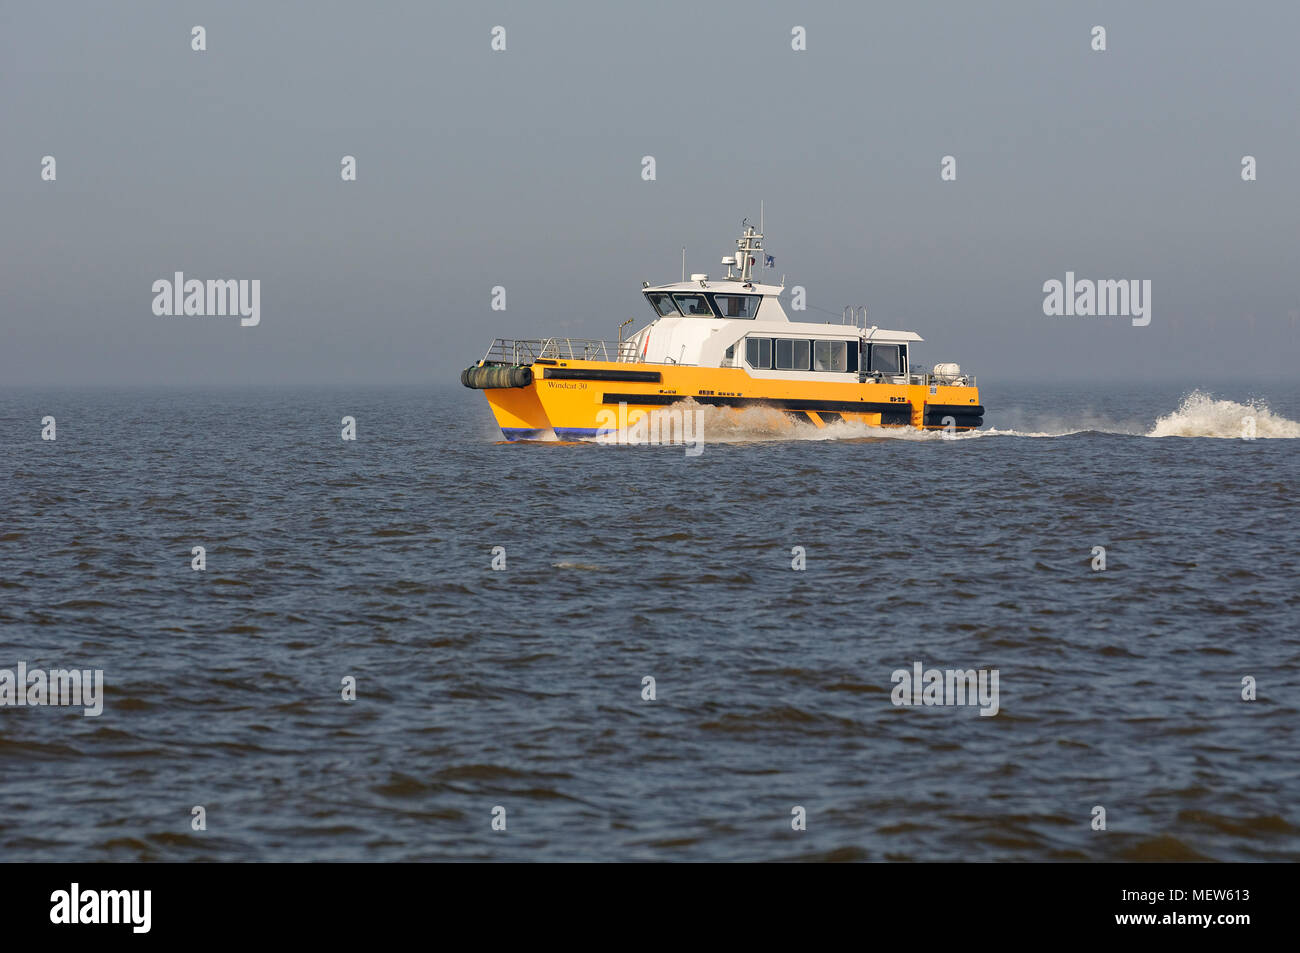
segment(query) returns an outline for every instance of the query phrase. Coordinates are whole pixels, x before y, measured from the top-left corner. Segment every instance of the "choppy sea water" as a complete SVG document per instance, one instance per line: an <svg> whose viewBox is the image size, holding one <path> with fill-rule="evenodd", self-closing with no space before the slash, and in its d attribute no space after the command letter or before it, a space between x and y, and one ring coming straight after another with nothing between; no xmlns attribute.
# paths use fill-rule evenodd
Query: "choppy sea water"
<svg viewBox="0 0 1300 953"><path fill-rule="evenodd" d="M9 860L1299 860L1300 650L1299 389L1268 384L1207 389L986 385L987 432L957 437L791 425L778 415L706 416L704 452L690 457L680 448L501 442L481 395L461 390L0 393L0 667L103 669L103 715L52 707L0 707L0 857ZM894 706L892 672L923 667L998 670L999 713L983 718L975 707ZM343 415L357 418L357 441L339 439ZM43 416L56 417L57 440L39 439ZM807 830L791 830L792 807L807 810ZM357 700L341 700L344 677L356 678ZM202 545L208 568L193 571L191 548ZM202 805L208 829L191 829L192 808ZM1245 676L1257 680L1257 700L1241 699ZM495 806L506 808L506 831L491 829ZM1092 569L1094 546L1106 547L1106 570ZM655 700L642 700L644 676L655 678ZM805 550L806 569L791 569L794 546ZM496 546L505 547L506 569L491 569ZM1248 415L1260 439L1238 439ZM1108 829L1091 829L1100 804Z"/></svg>

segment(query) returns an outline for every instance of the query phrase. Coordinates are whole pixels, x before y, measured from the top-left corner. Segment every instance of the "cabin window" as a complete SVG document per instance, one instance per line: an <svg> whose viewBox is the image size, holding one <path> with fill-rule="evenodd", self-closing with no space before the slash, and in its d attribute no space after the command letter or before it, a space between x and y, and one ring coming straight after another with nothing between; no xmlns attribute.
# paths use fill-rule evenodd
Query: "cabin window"
<svg viewBox="0 0 1300 953"><path fill-rule="evenodd" d="M792 369L793 365L793 340L789 339L776 339L775 344L775 367L778 369Z"/></svg>
<svg viewBox="0 0 1300 953"><path fill-rule="evenodd" d="M668 293L651 293L646 295L647 298L659 316L666 316L679 314L677 309Z"/></svg>
<svg viewBox="0 0 1300 953"><path fill-rule="evenodd" d="M673 297L680 309L682 314L689 316L700 316L713 317L712 312L704 295L700 294L674 294Z"/></svg>
<svg viewBox="0 0 1300 953"><path fill-rule="evenodd" d="M805 339L798 340L777 338L775 342L775 368L783 370L794 370L807 371L809 367L809 341Z"/></svg>
<svg viewBox="0 0 1300 953"><path fill-rule="evenodd" d="M818 340L813 342L813 369L820 371L846 372L848 368L848 351L847 342L841 341L826 341Z"/></svg>
<svg viewBox="0 0 1300 953"><path fill-rule="evenodd" d="M746 361L753 369L771 369L772 338L746 338Z"/></svg>
<svg viewBox="0 0 1300 953"><path fill-rule="evenodd" d="M714 305L719 315L724 318L739 319L755 319L761 298L759 295L749 295L715 294L712 296Z"/></svg>
<svg viewBox="0 0 1300 953"><path fill-rule="evenodd" d="M899 345L871 345L870 370L888 375L895 375L901 373Z"/></svg>

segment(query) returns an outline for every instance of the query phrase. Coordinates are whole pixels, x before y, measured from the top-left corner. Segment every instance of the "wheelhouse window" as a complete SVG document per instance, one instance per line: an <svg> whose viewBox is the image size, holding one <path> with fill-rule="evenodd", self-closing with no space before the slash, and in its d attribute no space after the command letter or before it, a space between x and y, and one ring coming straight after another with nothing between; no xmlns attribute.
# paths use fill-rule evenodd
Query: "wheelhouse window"
<svg viewBox="0 0 1300 953"><path fill-rule="evenodd" d="M899 345L872 345L869 370L876 372L880 372L887 375L894 375L902 373Z"/></svg>
<svg viewBox="0 0 1300 953"><path fill-rule="evenodd" d="M809 362L810 348L808 339L785 339L777 338L775 342L775 365L776 369L803 371L809 370Z"/></svg>
<svg viewBox="0 0 1300 953"><path fill-rule="evenodd" d="M712 312L704 295L700 294L673 294L673 298L680 309L681 313L688 316L700 316L713 317Z"/></svg>
<svg viewBox="0 0 1300 953"><path fill-rule="evenodd" d="M848 372L848 342L842 341L831 341L815 340L813 344L813 369L819 371Z"/></svg>
<svg viewBox="0 0 1300 953"><path fill-rule="evenodd" d="M660 292L658 293L647 293L646 297L659 316L666 316L679 314L673 301L671 295L667 293Z"/></svg>
<svg viewBox="0 0 1300 953"><path fill-rule="evenodd" d="M771 369L772 345L772 338L746 338L746 361L753 369Z"/></svg>
<svg viewBox="0 0 1300 953"><path fill-rule="evenodd" d="M755 319L761 299L761 295L719 294L715 293L712 297L717 312L722 318L741 319Z"/></svg>

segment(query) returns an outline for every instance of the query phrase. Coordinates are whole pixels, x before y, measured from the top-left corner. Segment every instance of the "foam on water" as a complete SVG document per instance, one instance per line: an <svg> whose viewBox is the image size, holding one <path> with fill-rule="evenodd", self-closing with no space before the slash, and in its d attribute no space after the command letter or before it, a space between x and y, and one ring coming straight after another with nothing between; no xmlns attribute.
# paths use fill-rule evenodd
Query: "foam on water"
<svg viewBox="0 0 1300 953"><path fill-rule="evenodd" d="M1152 430L1146 434L1151 437L1181 436L1186 437L1240 438L1246 434L1249 418L1254 420L1254 436L1258 438L1300 438L1300 423L1275 414L1263 402L1255 401L1249 404L1217 399L1205 392L1196 390L1184 397L1179 407L1170 414L1158 418Z"/></svg>
<svg viewBox="0 0 1300 953"><path fill-rule="evenodd" d="M1176 437L1243 438L1247 419L1254 418L1255 438L1300 438L1300 423L1272 412L1262 400L1246 404L1216 398L1198 389L1184 396L1176 410L1157 418L1153 427L1104 419L1086 412L1075 419L1034 420L1040 429L1003 429L991 427L949 435L943 431L893 427L883 428L840 419L823 427L774 408L760 407L732 408L697 405L689 399L674 405L672 409L696 413L695 436L707 443L734 443L801 440L816 441L891 440L926 441L950 439L966 440L996 437L1051 438L1091 432L1146 437Z"/></svg>

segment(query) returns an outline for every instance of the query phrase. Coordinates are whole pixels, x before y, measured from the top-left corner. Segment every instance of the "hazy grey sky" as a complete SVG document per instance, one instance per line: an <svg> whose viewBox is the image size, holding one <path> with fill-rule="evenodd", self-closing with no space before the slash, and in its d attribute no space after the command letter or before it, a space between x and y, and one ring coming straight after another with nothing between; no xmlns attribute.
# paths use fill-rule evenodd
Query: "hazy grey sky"
<svg viewBox="0 0 1300 953"><path fill-rule="evenodd" d="M766 201L768 250L813 306L838 314L844 304L868 304L871 323L921 332L917 362L958 361L984 383L1021 377L1295 378L1300 348L1300 116L1300 5L1292 3L463 3L51 3L4 0L0 15L0 384L450 383L497 336L613 336L624 318L650 319L639 282L676 280L683 243L691 269L716 273L744 218ZM188 277L261 279L261 325L244 329L236 319L155 317L151 284L180 270ZM1080 277L1151 279L1153 320L1044 317L1042 283L1072 270ZM1242 182L1241 156L1256 156L1259 181ZM940 182L940 158L956 156L957 181ZM1089 49L1093 25L1107 27L1107 52ZM340 180L343 155L357 157L358 181ZM489 309L493 285L507 288L507 312ZM507 51L490 51L493 26L506 27ZM192 26L206 27L207 51L191 51ZM641 156L655 156L657 181L641 180ZM57 181L41 181L42 156L56 158ZM791 50L793 26L807 28L807 51Z"/></svg>

